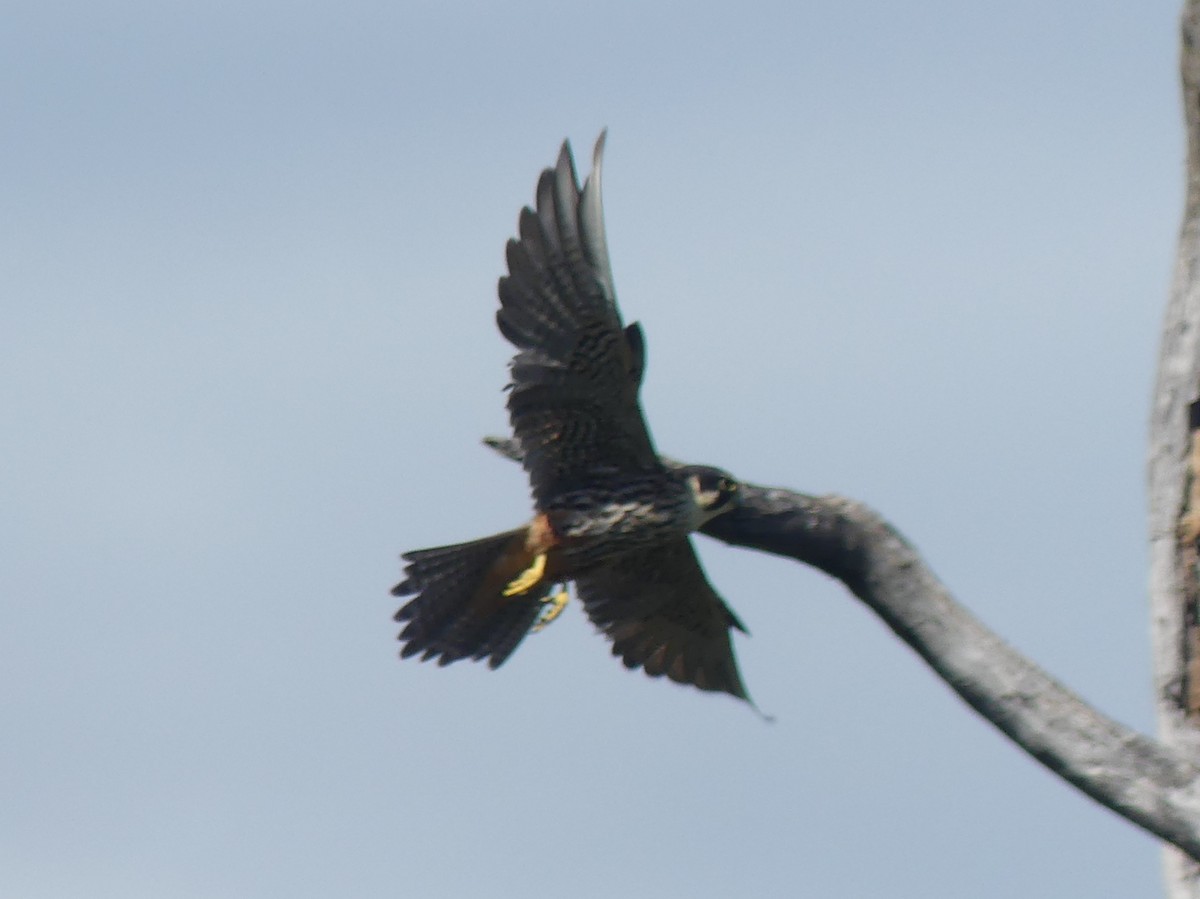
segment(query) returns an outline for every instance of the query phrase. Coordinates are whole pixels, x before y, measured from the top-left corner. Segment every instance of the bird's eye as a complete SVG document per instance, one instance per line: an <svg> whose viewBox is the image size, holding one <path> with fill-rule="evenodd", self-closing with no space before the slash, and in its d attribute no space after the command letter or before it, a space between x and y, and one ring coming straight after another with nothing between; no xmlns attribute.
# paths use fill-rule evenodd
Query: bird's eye
<svg viewBox="0 0 1200 899"><path fill-rule="evenodd" d="M730 493L737 491L737 483L727 478L722 478L719 483L719 488L721 492Z"/></svg>

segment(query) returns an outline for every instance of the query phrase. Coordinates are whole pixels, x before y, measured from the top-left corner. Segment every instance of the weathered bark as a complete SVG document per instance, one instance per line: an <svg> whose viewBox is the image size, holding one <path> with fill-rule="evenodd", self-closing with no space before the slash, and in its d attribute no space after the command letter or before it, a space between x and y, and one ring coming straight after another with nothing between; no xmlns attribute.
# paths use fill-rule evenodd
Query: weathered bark
<svg viewBox="0 0 1200 899"><path fill-rule="evenodd" d="M704 532L726 542L786 556L817 567L840 580L923 658L938 675L975 710L1039 762L1105 806L1175 846L1194 859L1200 859L1200 769L1189 754L1171 749L1102 715L1007 644L958 604L913 548L891 525L862 503L839 497L815 497L746 485L742 508L712 521Z"/></svg>
<svg viewBox="0 0 1200 899"><path fill-rule="evenodd" d="M1181 81L1187 144L1186 193L1174 281L1164 321L1151 422L1149 457L1149 491L1151 563L1150 588L1155 687L1159 736L1164 745L1191 758L1200 758L1200 729L1196 728L1200 705L1200 589L1197 542L1200 531L1200 490L1189 410L1200 395L1200 45L1200 0L1187 0L1181 23ZM1177 899L1200 899L1200 864L1169 849L1165 858L1168 895Z"/></svg>

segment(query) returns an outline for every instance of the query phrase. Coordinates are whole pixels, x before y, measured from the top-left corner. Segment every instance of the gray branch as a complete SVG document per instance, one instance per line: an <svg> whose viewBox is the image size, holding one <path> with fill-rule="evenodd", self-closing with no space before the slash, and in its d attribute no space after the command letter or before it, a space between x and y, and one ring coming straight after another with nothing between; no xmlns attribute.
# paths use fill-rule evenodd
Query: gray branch
<svg viewBox="0 0 1200 899"><path fill-rule="evenodd" d="M856 501L837 496L814 497L786 490L743 484L741 507L711 521L702 532L726 543L789 558L815 567L839 580L909 645L964 701L1039 762L1101 804L1200 861L1200 768L1186 755L1134 731L1098 712L998 637L956 601L907 540L876 512ZM519 459L519 452L510 441L489 438L486 443L510 458Z"/></svg>

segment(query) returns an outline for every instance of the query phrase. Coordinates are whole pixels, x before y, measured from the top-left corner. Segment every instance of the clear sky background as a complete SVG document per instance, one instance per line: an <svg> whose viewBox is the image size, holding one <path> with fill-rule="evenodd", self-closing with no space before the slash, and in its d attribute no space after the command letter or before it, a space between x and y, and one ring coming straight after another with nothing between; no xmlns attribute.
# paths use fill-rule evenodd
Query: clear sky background
<svg viewBox="0 0 1200 899"><path fill-rule="evenodd" d="M68 3L19 1L4 6L0 63L0 895L20 899L207 897L1074 897L1159 895L1157 844L1044 772L972 713L837 583L796 564L699 540L709 575L754 634L736 643L746 680L773 727L736 702L625 672L574 605L495 673L468 663L442 669L397 660L392 597L400 552L512 528L530 513L523 474L477 442L503 430L507 346L492 325L504 243L564 136L586 161L599 129L610 128L605 187L611 253L624 315L643 322L650 352L644 403L660 450L762 484L852 495L873 504L904 530L971 611L1107 713L1147 732L1153 730L1145 589L1144 441L1156 346L1183 192L1174 2L1135 0L709 3L608 2Z"/></svg>

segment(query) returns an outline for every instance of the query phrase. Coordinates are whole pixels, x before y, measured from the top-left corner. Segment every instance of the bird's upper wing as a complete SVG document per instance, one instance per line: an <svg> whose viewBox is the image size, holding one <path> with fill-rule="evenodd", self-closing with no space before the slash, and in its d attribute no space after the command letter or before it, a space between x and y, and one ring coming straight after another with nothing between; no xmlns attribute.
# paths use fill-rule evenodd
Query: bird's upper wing
<svg viewBox="0 0 1200 899"><path fill-rule="evenodd" d="M689 537L670 544L623 556L619 564L594 570L576 579L576 589L590 619L613 641L613 652L630 668L642 667L649 676L666 675L674 681L712 691L724 691L736 697L749 700L740 676L729 635L732 627L746 632L744 626L716 593L703 572Z"/></svg>
<svg viewBox="0 0 1200 899"><path fill-rule="evenodd" d="M522 448L535 499L542 502L594 474L656 470L660 465L637 399L644 359L644 344L637 324L622 329L606 242L600 192L604 133L595 146L593 171L580 190L569 144L564 142L555 167L542 172L536 191L536 211L525 207L519 218L519 239L510 240L507 247L508 275L500 279L497 320L500 331L519 350L512 362L512 383L508 406L512 427Z"/></svg>

